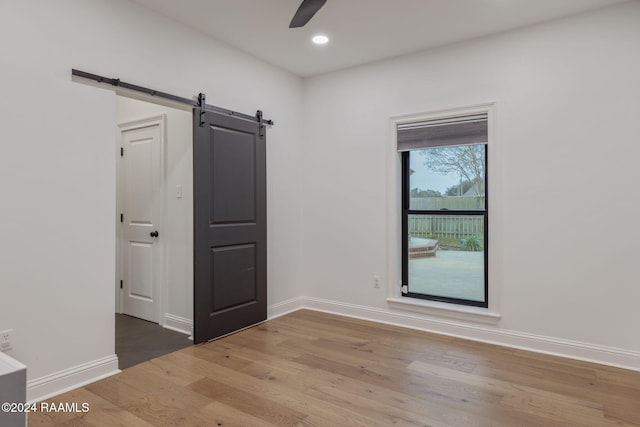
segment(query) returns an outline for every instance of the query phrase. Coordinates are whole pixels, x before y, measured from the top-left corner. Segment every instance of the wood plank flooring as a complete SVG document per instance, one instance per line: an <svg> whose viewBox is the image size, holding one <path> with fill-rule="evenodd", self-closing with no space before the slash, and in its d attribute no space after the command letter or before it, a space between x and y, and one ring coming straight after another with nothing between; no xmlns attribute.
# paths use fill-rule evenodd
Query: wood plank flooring
<svg viewBox="0 0 640 427"><path fill-rule="evenodd" d="M279 426L433 426L598 426L640 426L640 373L469 341L306 310L301 310L213 342L190 347L135 366L120 374L51 399L49 403L90 403L87 413L37 413L29 415L29 426L212 426L216 427Z"/></svg>

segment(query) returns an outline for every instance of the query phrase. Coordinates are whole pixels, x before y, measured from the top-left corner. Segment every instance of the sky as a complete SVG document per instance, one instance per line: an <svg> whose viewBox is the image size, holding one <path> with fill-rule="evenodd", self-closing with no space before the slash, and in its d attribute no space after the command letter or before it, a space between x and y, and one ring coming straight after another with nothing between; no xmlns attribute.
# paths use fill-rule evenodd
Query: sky
<svg viewBox="0 0 640 427"><path fill-rule="evenodd" d="M417 188L424 190L429 189L439 191L444 194L447 188L460 183L460 177L458 173L454 173L445 175L432 171L426 166L424 164L425 157L416 153L410 156L410 168L415 171L410 178L410 189Z"/></svg>

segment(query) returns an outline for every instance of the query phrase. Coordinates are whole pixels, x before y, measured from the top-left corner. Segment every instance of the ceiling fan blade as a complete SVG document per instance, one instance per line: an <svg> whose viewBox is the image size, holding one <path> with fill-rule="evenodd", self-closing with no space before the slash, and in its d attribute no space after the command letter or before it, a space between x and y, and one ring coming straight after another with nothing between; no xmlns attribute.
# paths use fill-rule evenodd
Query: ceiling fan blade
<svg viewBox="0 0 640 427"><path fill-rule="evenodd" d="M304 26L317 12L326 2L326 0L304 0L296 12L288 28L298 28Z"/></svg>

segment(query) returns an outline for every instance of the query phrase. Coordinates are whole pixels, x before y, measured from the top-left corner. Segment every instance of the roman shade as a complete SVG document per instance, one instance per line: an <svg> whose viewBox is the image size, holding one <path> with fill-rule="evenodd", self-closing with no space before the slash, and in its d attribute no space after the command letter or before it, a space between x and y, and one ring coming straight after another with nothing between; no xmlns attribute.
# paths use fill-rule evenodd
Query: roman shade
<svg viewBox="0 0 640 427"><path fill-rule="evenodd" d="M419 122L401 124L397 125L397 139L398 151L402 152L406 151L440 147L446 147L479 144L486 144L488 141L487 113L450 118L431 120Z"/></svg>

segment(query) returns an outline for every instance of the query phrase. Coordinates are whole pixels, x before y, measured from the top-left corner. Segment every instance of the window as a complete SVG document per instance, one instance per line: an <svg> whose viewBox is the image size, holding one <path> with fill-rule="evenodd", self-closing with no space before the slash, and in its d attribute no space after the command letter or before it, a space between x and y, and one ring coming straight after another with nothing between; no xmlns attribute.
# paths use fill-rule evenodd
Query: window
<svg viewBox="0 0 640 427"><path fill-rule="evenodd" d="M480 307L488 307L488 266L487 145L488 140L487 114L473 115L399 124L397 130L398 149L402 154L402 296Z"/></svg>

